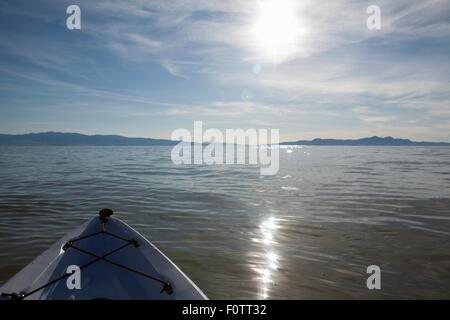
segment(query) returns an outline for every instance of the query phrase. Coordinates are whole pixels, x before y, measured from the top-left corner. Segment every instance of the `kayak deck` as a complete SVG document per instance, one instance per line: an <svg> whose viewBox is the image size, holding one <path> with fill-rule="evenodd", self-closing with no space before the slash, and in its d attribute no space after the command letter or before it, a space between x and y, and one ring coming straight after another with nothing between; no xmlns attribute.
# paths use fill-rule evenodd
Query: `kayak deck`
<svg viewBox="0 0 450 320"><path fill-rule="evenodd" d="M170 300L177 299L208 299L201 291L182 271L151 243L136 231L120 220L109 217L104 224L100 218L95 217L57 242L0 288L2 294L13 294L12 298L39 299L49 300L56 299L60 300L75 299L111 299L115 300L142 299ZM69 289L66 282L69 275L67 271L68 267L74 265L81 269L80 289Z"/></svg>

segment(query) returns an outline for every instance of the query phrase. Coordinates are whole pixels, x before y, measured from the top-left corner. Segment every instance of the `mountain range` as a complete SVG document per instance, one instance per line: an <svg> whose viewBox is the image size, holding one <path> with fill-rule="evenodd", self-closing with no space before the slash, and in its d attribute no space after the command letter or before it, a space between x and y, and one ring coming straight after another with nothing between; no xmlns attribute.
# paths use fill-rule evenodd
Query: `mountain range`
<svg viewBox="0 0 450 320"><path fill-rule="evenodd" d="M116 135L87 135L76 133L47 132L43 133L34 133L13 135L7 134L0 134L0 145L23 145L30 146L34 145L61 146L73 146L77 145L84 146L146 146L161 145L170 146L175 145L179 142L162 139L138 138L132 138Z"/></svg>
<svg viewBox="0 0 450 320"><path fill-rule="evenodd" d="M21 146L39 146L113 146L172 146L180 142L163 139L139 138L132 138L116 135L87 135L76 133L46 132L44 133L35 133L11 135L12 134L0 134L0 145ZM290 142L282 142L281 145L300 145L323 146L450 146L450 143L440 142L412 141L408 139L401 139L390 137L382 137L375 136L359 139L325 139L301 140Z"/></svg>
<svg viewBox="0 0 450 320"><path fill-rule="evenodd" d="M286 145L304 145L327 146L450 146L450 143L442 142L412 141L408 139L402 139L390 137L382 137L375 136L358 139L321 139L319 138L311 140L300 140L292 142L283 142L279 144Z"/></svg>

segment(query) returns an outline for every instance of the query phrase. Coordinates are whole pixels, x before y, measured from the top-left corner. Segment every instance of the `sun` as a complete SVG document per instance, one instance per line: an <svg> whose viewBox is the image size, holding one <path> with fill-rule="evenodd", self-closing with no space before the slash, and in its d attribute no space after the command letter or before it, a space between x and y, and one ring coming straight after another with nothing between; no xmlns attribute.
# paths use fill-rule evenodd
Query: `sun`
<svg viewBox="0 0 450 320"><path fill-rule="evenodd" d="M292 56L298 48L299 39L301 31L299 18L296 13L296 7L290 0L264 0L259 3L259 10L257 18L253 28L253 32L256 39L256 45L265 58L269 58L275 62L280 62Z"/></svg>

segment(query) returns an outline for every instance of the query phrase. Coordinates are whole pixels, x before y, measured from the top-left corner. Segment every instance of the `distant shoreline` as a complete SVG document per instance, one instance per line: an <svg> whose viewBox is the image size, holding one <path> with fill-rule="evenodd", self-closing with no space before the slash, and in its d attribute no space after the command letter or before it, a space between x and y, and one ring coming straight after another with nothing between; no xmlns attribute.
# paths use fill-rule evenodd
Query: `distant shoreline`
<svg viewBox="0 0 450 320"><path fill-rule="evenodd" d="M141 138L133 138L117 135L87 135L76 133L46 132L44 133L39 133L19 134L15 135L9 134L0 134L0 146L174 146L181 141L176 141L163 139ZM390 137L382 137L375 136L358 139L326 139L300 140L289 142L281 142L280 145L287 146L441 146L450 147L450 143L446 142L413 141L408 139L402 139Z"/></svg>
<svg viewBox="0 0 450 320"><path fill-rule="evenodd" d="M279 145L293 145L316 146L450 146L450 143L444 142L413 141L408 139L402 139L390 137L382 137L375 136L371 137L357 139L321 139L319 138L311 140L300 140L292 142L283 142Z"/></svg>

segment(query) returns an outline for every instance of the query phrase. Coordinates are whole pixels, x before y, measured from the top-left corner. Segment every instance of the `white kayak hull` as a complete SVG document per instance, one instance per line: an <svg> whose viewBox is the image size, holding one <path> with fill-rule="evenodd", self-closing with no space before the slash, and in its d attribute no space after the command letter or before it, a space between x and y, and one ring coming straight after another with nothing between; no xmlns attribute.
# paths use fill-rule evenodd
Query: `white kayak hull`
<svg viewBox="0 0 450 320"><path fill-rule="evenodd" d="M73 299L77 300L108 299L116 300L141 299L172 300L177 299L188 300L207 299L200 289L167 257L150 242L127 224L118 219L110 218L104 225L106 233L102 233L102 223L99 216L88 221L58 241L3 285L0 289L0 293L5 297L38 300L60 300ZM68 267L74 265L80 267L80 289L74 289L67 285L70 276L67 272ZM65 275L66 277L33 293L33 291ZM63 248L69 241L87 236L96 235L75 241L64 250ZM135 240L137 245L127 245L127 240ZM103 260L98 258L107 255ZM169 285L169 291L164 283Z"/></svg>

